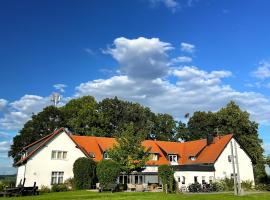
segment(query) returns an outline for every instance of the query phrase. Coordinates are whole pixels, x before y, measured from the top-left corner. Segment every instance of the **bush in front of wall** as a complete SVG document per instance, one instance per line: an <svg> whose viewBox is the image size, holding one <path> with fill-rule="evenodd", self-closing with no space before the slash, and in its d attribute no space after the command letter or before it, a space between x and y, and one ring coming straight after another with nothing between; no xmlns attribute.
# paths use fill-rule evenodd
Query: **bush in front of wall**
<svg viewBox="0 0 270 200"><path fill-rule="evenodd" d="M91 187L91 186L95 185L97 179L96 176L96 164L93 159L89 158L81 157L83 158L79 158L75 161L73 166L74 180L75 189L90 189ZM107 174L108 176L110 175L108 174Z"/></svg>
<svg viewBox="0 0 270 200"><path fill-rule="evenodd" d="M42 185L39 190L40 193L50 193L51 191L49 187Z"/></svg>
<svg viewBox="0 0 270 200"><path fill-rule="evenodd" d="M229 179L230 178L224 178L226 179L222 179L221 182L224 186L224 190L227 191L233 191L234 189L234 179L233 178Z"/></svg>
<svg viewBox="0 0 270 200"><path fill-rule="evenodd" d="M68 189L70 190L74 190L75 189L75 185L74 178L70 178L66 180L65 180L64 184L67 185Z"/></svg>
<svg viewBox="0 0 270 200"><path fill-rule="evenodd" d="M116 182L117 178L119 175L121 171L119 164L112 160L103 160L99 162L97 166L97 175L99 182L100 183L102 187L107 188L109 185L117 183Z"/></svg>
<svg viewBox="0 0 270 200"><path fill-rule="evenodd" d="M163 191L166 193L175 191L174 190L174 177L173 175L174 173L170 166L166 165L160 165L158 168L158 175L161 179L163 187Z"/></svg>
<svg viewBox="0 0 270 200"><path fill-rule="evenodd" d="M241 182L241 186L244 190L248 191L253 189L253 182L248 180L244 181Z"/></svg>
<svg viewBox="0 0 270 200"><path fill-rule="evenodd" d="M64 192L69 190L67 185L65 184L56 184L52 186L51 191L54 192Z"/></svg>
<svg viewBox="0 0 270 200"><path fill-rule="evenodd" d="M225 187L224 183L220 182L221 181L217 181L212 183L212 188L213 192L220 192L225 191Z"/></svg>
<svg viewBox="0 0 270 200"><path fill-rule="evenodd" d="M3 182L0 181L0 192L4 190L6 186Z"/></svg>

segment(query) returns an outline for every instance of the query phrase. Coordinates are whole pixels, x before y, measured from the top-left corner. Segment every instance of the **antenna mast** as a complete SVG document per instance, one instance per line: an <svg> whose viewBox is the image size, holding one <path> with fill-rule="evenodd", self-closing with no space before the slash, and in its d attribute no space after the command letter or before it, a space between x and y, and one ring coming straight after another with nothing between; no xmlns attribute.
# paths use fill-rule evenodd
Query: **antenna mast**
<svg viewBox="0 0 270 200"><path fill-rule="evenodd" d="M60 94L58 93L53 93L51 98L51 102L52 101L54 106L56 107L59 102L60 102L61 98Z"/></svg>

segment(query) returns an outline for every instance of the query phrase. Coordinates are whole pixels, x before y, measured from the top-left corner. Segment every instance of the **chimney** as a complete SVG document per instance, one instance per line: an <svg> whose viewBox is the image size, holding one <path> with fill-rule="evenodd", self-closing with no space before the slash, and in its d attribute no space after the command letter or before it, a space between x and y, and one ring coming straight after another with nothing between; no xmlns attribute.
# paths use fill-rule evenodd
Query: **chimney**
<svg viewBox="0 0 270 200"><path fill-rule="evenodd" d="M207 137L207 145L208 145L212 144L214 139L213 135L208 134Z"/></svg>

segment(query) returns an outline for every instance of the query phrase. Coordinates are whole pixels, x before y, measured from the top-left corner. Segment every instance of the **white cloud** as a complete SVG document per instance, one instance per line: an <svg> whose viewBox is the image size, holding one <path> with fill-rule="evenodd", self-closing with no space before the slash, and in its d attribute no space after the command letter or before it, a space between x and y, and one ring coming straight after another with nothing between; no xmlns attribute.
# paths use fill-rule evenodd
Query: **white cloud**
<svg viewBox="0 0 270 200"><path fill-rule="evenodd" d="M113 58L117 60L119 64L120 71L125 74L131 78L136 79L153 79L167 75L169 69L167 64L167 51L174 49L170 43L166 43L161 41L157 38L153 38L149 39L141 37L136 39L129 39L121 37L114 40L114 46L106 51L106 53L111 54Z"/></svg>
<svg viewBox="0 0 270 200"><path fill-rule="evenodd" d="M179 9L181 8L180 3L178 1L174 0L149 0L149 2L150 2L152 6L156 6L156 5L161 3L162 4L174 13L175 12Z"/></svg>
<svg viewBox="0 0 270 200"><path fill-rule="evenodd" d="M7 158L8 156L8 152L10 148L11 142L12 141L0 141L0 158Z"/></svg>
<svg viewBox="0 0 270 200"><path fill-rule="evenodd" d="M85 48L84 51L87 53L92 56L95 55L94 51L93 50L89 48Z"/></svg>
<svg viewBox="0 0 270 200"><path fill-rule="evenodd" d="M251 75L255 77L263 80L269 78L270 76L270 62L265 61L261 61L259 64L259 65L256 70L251 73Z"/></svg>
<svg viewBox="0 0 270 200"><path fill-rule="evenodd" d="M181 56L171 59L170 65L172 65L180 63L187 63L192 62L192 58L190 57L184 56Z"/></svg>
<svg viewBox="0 0 270 200"><path fill-rule="evenodd" d="M18 100L17 100L8 104L8 110L4 112L4 116L0 119L0 128L7 130L16 130L20 129L25 122L30 119L31 115L40 111L45 107L51 104L50 102L50 98L48 97L43 97L35 95L25 95Z"/></svg>
<svg viewBox="0 0 270 200"><path fill-rule="evenodd" d="M52 86L57 90L58 90L63 93L64 91L65 93L65 88L68 86L64 84L56 84Z"/></svg>
<svg viewBox="0 0 270 200"><path fill-rule="evenodd" d="M0 99L0 110L1 110L7 105L8 101L4 99Z"/></svg>
<svg viewBox="0 0 270 200"><path fill-rule="evenodd" d="M181 44L181 51L189 53L193 53L195 50L195 45L183 42Z"/></svg>

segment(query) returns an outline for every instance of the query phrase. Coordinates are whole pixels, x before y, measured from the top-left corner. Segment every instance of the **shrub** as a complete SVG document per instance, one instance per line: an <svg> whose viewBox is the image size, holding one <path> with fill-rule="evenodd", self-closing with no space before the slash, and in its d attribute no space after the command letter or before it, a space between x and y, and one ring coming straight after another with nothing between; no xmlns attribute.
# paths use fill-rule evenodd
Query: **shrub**
<svg viewBox="0 0 270 200"><path fill-rule="evenodd" d="M161 179L163 187L163 191L167 193L169 190L169 192L173 192L174 190L174 179L173 175L174 173L170 166L166 165L160 165L158 168L158 175Z"/></svg>
<svg viewBox="0 0 270 200"><path fill-rule="evenodd" d="M97 166L97 175L100 185L106 188L109 184L113 184L116 183L117 178L121 171L119 164L114 161L110 160L103 160L99 162Z"/></svg>
<svg viewBox="0 0 270 200"><path fill-rule="evenodd" d="M219 182L213 182L212 185L212 190L215 192L220 192L225 191L225 187L223 183Z"/></svg>
<svg viewBox="0 0 270 200"><path fill-rule="evenodd" d="M268 184L256 184L255 187L256 190L263 191L270 191L270 185Z"/></svg>
<svg viewBox="0 0 270 200"><path fill-rule="evenodd" d="M189 192L201 192L202 187L200 183L194 183L188 186L188 188Z"/></svg>
<svg viewBox="0 0 270 200"><path fill-rule="evenodd" d="M53 185L51 189L52 192L64 192L69 190L66 184L55 184L57 185Z"/></svg>
<svg viewBox="0 0 270 200"><path fill-rule="evenodd" d="M3 182L0 182L0 192L4 190L6 186Z"/></svg>
<svg viewBox="0 0 270 200"><path fill-rule="evenodd" d="M76 189L87 189L89 188L96 183L96 163L90 158L78 158L75 162L73 166L74 180L74 184Z"/></svg>
<svg viewBox="0 0 270 200"><path fill-rule="evenodd" d="M226 179L224 179L220 181L224 186L224 191L233 191L234 189L234 179L224 178Z"/></svg>
<svg viewBox="0 0 270 200"><path fill-rule="evenodd" d="M252 190L253 184L253 182L248 180L247 181L243 181L242 180L241 185L244 190Z"/></svg>
<svg viewBox="0 0 270 200"><path fill-rule="evenodd" d="M50 188L49 188L46 186L42 185L40 189L39 190L40 193L50 193L51 192Z"/></svg>
<svg viewBox="0 0 270 200"><path fill-rule="evenodd" d="M67 186L70 190L76 189L75 188L74 178L70 178L68 179L64 182L65 186L66 184Z"/></svg>

